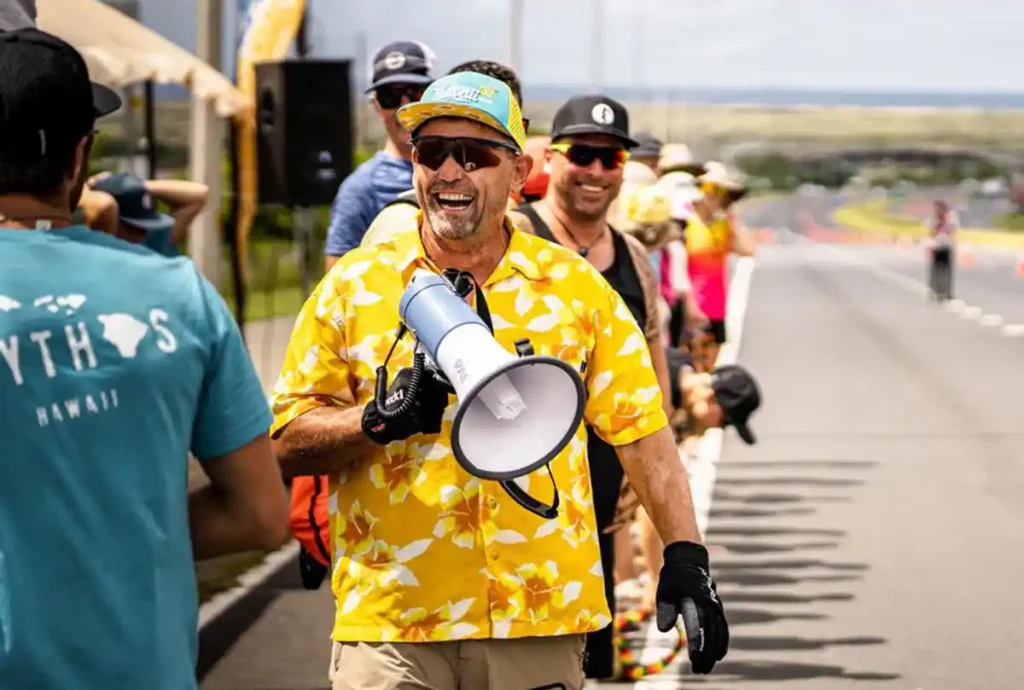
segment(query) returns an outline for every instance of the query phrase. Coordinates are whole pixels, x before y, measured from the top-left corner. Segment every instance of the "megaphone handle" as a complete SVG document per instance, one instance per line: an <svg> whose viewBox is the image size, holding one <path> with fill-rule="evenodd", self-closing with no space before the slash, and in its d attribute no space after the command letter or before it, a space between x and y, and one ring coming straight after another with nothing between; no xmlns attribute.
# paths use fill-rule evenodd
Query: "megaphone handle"
<svg viewBox="0 0 1024 690"><path fill-rule="evenodd" d="M551 505L545 505L536 499L524 490L513 480L501 480L500 484L514 501L526 510L535 514L544 519L553 519L557 518L560 498L550 465L547 466L553 489L554 497Z"/></svg>
<svg viewBox="0 0 1024 690"><path fill-rule="evenodd" d="M385 420L395 419L408 413L416 399L424 370L424 354L418 351L414 356L414 361L408 387L405 392L404 398L398 407L393 410L386 410L387 376L387 370L385 366L381 366L378 370L376 393L376 404L378 414Z"/></svg>

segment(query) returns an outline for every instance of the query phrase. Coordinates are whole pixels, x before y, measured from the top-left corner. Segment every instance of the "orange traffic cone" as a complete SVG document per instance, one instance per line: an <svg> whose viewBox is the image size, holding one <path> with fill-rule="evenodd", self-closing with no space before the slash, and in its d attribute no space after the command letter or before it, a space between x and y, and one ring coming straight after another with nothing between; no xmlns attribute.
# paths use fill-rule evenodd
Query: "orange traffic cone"
<svg viewBox="0 0 1024 690"><path fill-rule="evenodd" d="M1024 258L1021 258L1017 263L1015 267L1015 275L1018 277L1024 277Z"/></svg>

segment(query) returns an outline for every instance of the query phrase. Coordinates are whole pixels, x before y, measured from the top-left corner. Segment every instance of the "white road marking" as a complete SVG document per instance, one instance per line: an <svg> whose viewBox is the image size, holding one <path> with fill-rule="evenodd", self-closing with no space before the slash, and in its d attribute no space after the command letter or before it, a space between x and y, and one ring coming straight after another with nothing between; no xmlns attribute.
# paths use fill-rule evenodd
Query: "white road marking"
<svg viewBox="0 0 1024 690"><path fill-rule="evenodd" d="M929 298L930 291L925 284L890 269L871 262L861 256L833 245L817 242L799 234L783 229L780 234L790 234L793 241L800 244L813 246L828 253L830 257L864 268L878 277L924 298ZM999 333L1005 337L1024 337L1024 324L1004 325L1004 317L997 314L988 314L979 306L966 304L962 299L952 299L942 306L947 312L958 315L967 320L973 321L986 328L1000 328Z"/></svg>
<svg viewBox="0 0 1024 690"><path fill-rule="evenodd" d="M726 313L726 331L729 339L721 346L715 365L718 367L737 363L755 264L752 257L742 257L736 263L729 289ZM698 447L697 457L690 467L690 482L698 526L702 535L706 533L718 463L725 432L721 429L711 429L704 434Z"/></svg>
<svg viewBox="0 0 1024 690"><path fill-rule="evenodd" d="M251 591L268 580L294 559L299 554L299 544L295 541L291 541L283 547L267 555L261 565L247 571L238 578L238 586L216 595L200 607L198 621L200 631L237 603Z"/></svg>
<svg viewBox="0 0 1024 690"><path fill-rule="evenodd" d="M945 303L944 308L951 313L962 313L967 307L966 303L961 299L954 299Z"/></svg>
<svg viewBox="0 0 1024 690"><path fill-rule="evenodd" d="M710 513L712 498L724 437L723 429L710 429L702 437L695 457L688 467L690 486L698 528L702 535L706 534ZM735 264L729 287L726 314L726 330L729 340L721 346L716 362L716 367L736 363L740 348L755 263L752 257L740 257ZM622 683L597 683L590 686L595 688L612 687L637 690L654 690L679 687L678 671L672 670L681 665L685 668L688 663L685 648L662 674L639 680L630 685ZM677 633L660 633L652 620L645 631L644 646L638 656L641 663L652 663L665 654Z"/></svg>

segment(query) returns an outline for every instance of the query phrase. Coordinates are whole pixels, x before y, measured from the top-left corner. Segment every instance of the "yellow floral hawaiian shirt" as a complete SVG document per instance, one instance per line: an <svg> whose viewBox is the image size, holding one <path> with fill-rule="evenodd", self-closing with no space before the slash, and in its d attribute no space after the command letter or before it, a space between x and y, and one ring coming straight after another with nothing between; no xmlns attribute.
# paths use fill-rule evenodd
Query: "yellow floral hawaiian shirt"
<svg viewBox="0 0 1024 690"><path fill-rule="evenodd" d="M594 631L609 623L586 451L586 432L582 423L570 445L551 463L561 500L558 517L548 521L518 506L496 482L472 477L461 468L450 449L450 431L457 404L453 395L439 435L417 435L381 448L331 480L329 499L330 529L333 551L332 586L337 605L333 640L414 642L558 635ZM582 369L588 394L584 417L610 445L626 445L663 428L667 423L645 339L620 297L586 260L566 249L505 224L511 240L503 259L483 286L498 341L511 352L517 340L528 336L538 354L556 356ZM440 272L426 256L415 226L380 245L355 249L341 258L307 301L296 322L280 379L272 396L274 434L301 414L324 404L343 408L367 403L373 396L376 368L381 365L398 331L398 300L417 267ZM530 475L528 491L540 501L553 500L550 479L543 468ZM413 343L406 337L388 363L391 376L412 363Z"/></svg>

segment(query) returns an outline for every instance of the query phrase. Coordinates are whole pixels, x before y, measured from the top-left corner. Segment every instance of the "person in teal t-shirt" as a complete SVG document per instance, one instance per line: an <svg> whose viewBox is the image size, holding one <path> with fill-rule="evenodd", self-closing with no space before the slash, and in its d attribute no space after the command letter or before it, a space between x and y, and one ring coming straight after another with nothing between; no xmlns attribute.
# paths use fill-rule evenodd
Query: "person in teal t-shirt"
<svg viewBox="0 0 1024 690"><path fill-rule="evenodd" d="M197 596L193 560L240 550L277 547L287 535L287 497L267 433L271 419L264 393L237 328L223 300L187 258L167 259L149 250L73 224L96 118L120 107L113 92L91 85L83 58L65 42L32 28L0 34L0 289L0 511L0 687L4 690L112 690L116 688L194 690L197 649ZM186 461L190 452L203 463L211 485L189 495Z"/></svg>

